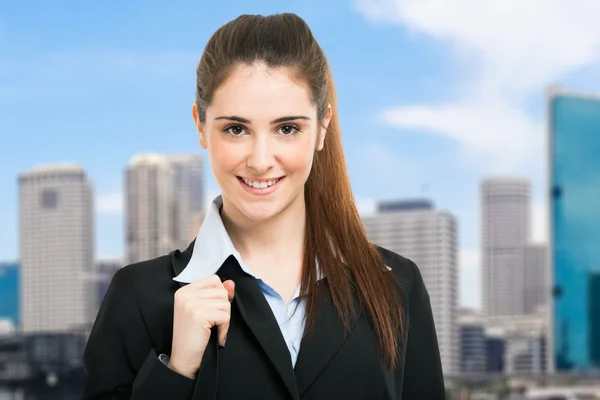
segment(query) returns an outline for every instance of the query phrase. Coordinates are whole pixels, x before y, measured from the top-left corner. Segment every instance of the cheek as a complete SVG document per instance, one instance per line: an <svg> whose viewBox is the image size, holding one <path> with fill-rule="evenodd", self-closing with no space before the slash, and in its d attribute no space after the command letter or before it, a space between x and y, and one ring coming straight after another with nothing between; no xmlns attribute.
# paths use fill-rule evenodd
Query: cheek
<svg viewBox="0 0 600 400"><path fill-rule="evenodd" d="M314 154L314 143L308 143L307 145L303 145L299 147L294 147L294 150L289 152L285 156L283 160L286 169L291 172L296 172L308 176L312 165Z"/></svg>
<svg viewBox="0 0 600 400"><path fill-rule="evenodd" d="M235 168L243 158L243 153L235 146L228 146L227 143L214 143L214 142L209 145L208 151L211 167L214 171L219 171L226 172Z"/></svg>

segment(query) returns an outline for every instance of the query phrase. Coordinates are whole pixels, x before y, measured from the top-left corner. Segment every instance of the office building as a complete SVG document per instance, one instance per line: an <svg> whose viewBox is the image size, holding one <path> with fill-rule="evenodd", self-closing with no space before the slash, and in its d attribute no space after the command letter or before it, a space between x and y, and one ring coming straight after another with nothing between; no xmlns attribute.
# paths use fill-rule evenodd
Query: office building
<svg viewBox="0 0 600 400"><path fill-rule="evenodd" d="M460 346L460 371L462 375L471 375L482 374L486 372L486 345L485 322L483 317L480 312L474 310L462 309L459 314Z"/></svg>
<svg viewBox="0 0 600 400"><path fill-rule="evenodd" d="M174 191L173 210L174 219L173 234L173 247L181 250L186 249L197 233L197 228L190 236L190 231L194 229L198 220L203 219L204 203L204 188L203 165L201 156L197 154L189 155L172 155L167 158L172 166Z"/></svg>
<svg viewBox="0 0 600 400"><path fill-rule="evenodd" d="M434 210L432 202L416 200L412 201L386 202L379 205L377 214L362 217L370 241L413 260L418 265L430 296L445 376L452 376L460 372L459 350L458 311L458 264L457 223L455 217L447 212Z"/></svg>
<svg viewBox="0 0 600 400"><path fill-rule="evenodd" d="M56 333L39 333L21 334L5 337L0 337L0 399L10 399L76 400L80 399L86 379L86 374L83 364L83 354L88 336L88 331L79 331Z"/></svg>
<svg viewBox="0 0 600 400"><path fill-rule="evenodd" d="M93 271L94 249L94 227L92 186L81 167L74 165L57 165L37 168L19 175L19 212L21 269L20 285L21 321L23 332L54 332L75 330L89 323L93 313L92 288L89 278Z"/></svg>
<svg viewBox="0 0 600 400"><path fill-rule="evenodd" d="M127 263L133 263L158 257L173 250L173 187L171 165L165 157L151 154L135 155L126 171L125 181L126 203L126 235Z"/></svg>
<svg viewBox="0 0 600 400"><path fill-rule="evenodd" d="M199 155L176 155L170 156L151 154L142 154L133 157L126 171L125 183L127 223L127 252L126 263L133 263L158 257L176 249L186 249L195 235L189 234L204 209L204 186L202 160Z"/></svg>
<svg viewBox="0 0 600 400"><path fill-rule="evenodd" d="M486 372L493 374L503 374L505 367L505 353L506 343L504 339L501 335L495 334L492 332L486 331L485 347L486 355Z"/></svg>
<svg viewBox="0 0 600 400"><path fill-rule="evenodd" d="M551 294L551 290L548 279L548 265L547 258L548 247L544 244L527 244L523 249L524 289L524 314L537 314L545 307L549 304L549 299Z"/></svg>
<svg viewBox="0 0 600 400"><path fill-rule="evenodd" d="M523 247L528 243L530 234L530 210L531 204L530 183L526 180L518 178L491 178L483 181L481 187L482 215L482 254L483 302L484 310L489 317L520 315L524 315L524 292Z"/></svg>
<svg viewBox="0 0 600 400"><path fill-rule="evenodd" d="M600 191L600 96L569 92L551 88L548 94L549 194L550 210L550 279L554 294L552 311L549 315L551 323L551 371L568 372L600 371L600 209L599 205Z"/></svg>
<svg viewBox="0 0 600 400"><path fill-rule="evenodd" d="M19 293L20 281L19 283L20 269L18 263L14 262L9 263L0 263L0 319L7 321L14 327L18 326L20 321L19 302Z"/></svg>
<svg viewBox="0 0 600 400"><path fill-rule="evenodd" d="M530 315L494 317L488 318L486 324L486 336L496 338L502 339L504 351L503 360L503 372L508 375L538 375L546 372L547 360L546 341L547 331L545 315L541 312L540 314Z"/></svg>

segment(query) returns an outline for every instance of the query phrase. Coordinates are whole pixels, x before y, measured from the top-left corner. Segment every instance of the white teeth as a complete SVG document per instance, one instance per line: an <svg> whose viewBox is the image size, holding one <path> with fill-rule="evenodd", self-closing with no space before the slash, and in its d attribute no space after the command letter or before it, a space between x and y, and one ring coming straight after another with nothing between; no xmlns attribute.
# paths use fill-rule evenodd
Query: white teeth
<svg viewBox="0 0 600 400"><path fill-rule="evenodd" d="M243 178L242 179L246 184L255 188L262 189L264 189L278 182L279 178L277 179L265 181L254 181L249 179Z"/></svg>

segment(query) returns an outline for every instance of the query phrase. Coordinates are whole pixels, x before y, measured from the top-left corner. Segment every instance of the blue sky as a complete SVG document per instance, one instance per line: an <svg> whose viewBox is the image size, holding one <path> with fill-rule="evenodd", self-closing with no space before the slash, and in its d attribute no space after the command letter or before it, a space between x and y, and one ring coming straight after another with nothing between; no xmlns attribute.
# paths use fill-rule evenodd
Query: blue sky
<svg viewBox="0 0 600 400"><path fill-rule="evenodd" d="M545 182L544 98L547 85L556 84L584 91L599 91L600 8L595 0L582 0L576 9L566 0L552 2L505 0L452 0L371 0L324 2L313 0L298 2L265 1L179 2L138 1L120 2L33 1L28 3L6 0L0 3L0 208L0 260L18 259L17 174L40 164L71 162L82 164L95 186L96 206L97 257L119 257L123 250L122 180L124 168L136 152L200 152L189 111L194 95L195 66L207 40L218 27L242 13L263 14L292 11L305 18L328 56L336 79L346 155L354 191L362 210L369 211L377 200L425 196L459 218L461 257L461 303L471 306L479 305L479 184L482 177L493 175L519 175L533 180L533 237L539 241L545 238L544 198ZM207 171L210 194L218 189Z"/></svg>

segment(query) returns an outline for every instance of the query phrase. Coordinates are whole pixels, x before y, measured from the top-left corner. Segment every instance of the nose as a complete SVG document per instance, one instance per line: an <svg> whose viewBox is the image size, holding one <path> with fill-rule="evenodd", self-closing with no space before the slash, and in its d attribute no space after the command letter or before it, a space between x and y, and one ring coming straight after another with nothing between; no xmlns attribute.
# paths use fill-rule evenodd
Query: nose
<svg viewBox="0 0 600 400"><path fill-rule="evenodd" d="M260 174L266 172L274 166L275 161L273 144L270 139L270 135L267 134L263 135L255 135L253 139L249 154L247 160L247 166L253 169Z"/></svg>

